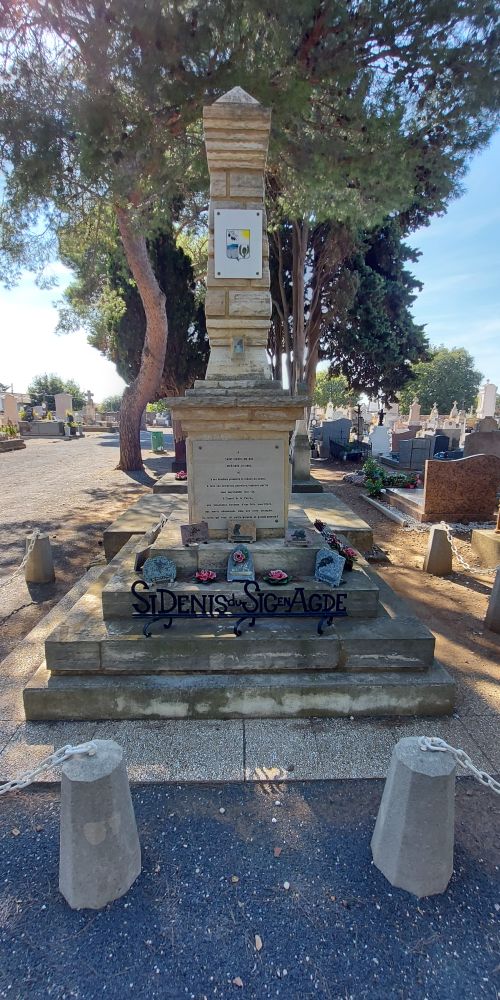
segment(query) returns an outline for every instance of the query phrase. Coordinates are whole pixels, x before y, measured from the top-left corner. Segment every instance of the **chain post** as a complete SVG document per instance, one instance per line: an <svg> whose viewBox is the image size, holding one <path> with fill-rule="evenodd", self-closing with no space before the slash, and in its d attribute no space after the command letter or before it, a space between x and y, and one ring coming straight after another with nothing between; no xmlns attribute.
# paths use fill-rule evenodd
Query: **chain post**
<svg viewBox="0 0 500 1000"><path fill-rule="evenodd" d="M438 737L426 737L424 736L419 738L419 746L422 751L428 751L447 752L451 754L457 763L465 770L471 773L480 783L489 788L497 794L500 794L500 782L486 772L476 768L471 759L464 750L452 747L444 740Z"/></svg>
<svg viewBox="0 0 500 1000"><path fill-rule="evenodd" d="M466 571L475 572L475 571L460 554L454 542L451 532L451 528L445 521L441 521L440 524L446 531L448 541L452 550L453 554L459 563ZM481 567L480 572L485 575L494 575L496 572L496 568L494 569L485 568Z"/></svg>
<svg viewBox="0 0 500 1000"><path fill-rule="evenodd" d="M29 543L28 548L19 566L8 576L4 578L3 582L0 581L0 590L2 589L16 577L21 571L25 567L33 549L36 541L40 534L40 529L36 528L33 531L32 539Z"/></svg>
<svg viewBox="0 0 500 1000"><path fill-rule="evenodd" d="M80 754L95 755L97 749L96 745L92 740L88 742L74 746L70 744L65 745L52 753L39 762L37 766L30 771L24 772L17 778L0 785L0 796L14 790L22 789L26 787L30 784L42 773L60 765L73 756Z"/></svg>

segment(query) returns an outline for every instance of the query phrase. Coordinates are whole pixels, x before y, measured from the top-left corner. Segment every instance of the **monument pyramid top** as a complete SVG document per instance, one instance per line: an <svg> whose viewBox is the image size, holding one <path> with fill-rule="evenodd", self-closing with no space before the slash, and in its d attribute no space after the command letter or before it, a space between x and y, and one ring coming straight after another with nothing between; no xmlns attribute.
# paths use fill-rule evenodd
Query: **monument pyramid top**
<svg viewBox="0 0 500 1000"><path fill-rule="evenodd" d="M258 101L239 86L236 86L216 100L214 103L245 104L259 105Z"/></svg>

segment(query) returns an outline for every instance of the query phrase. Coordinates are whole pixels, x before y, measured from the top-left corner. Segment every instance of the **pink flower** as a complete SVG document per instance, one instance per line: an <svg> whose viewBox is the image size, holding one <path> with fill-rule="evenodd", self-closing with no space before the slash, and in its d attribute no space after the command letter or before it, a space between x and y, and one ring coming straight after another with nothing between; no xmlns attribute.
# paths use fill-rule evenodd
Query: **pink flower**
<svg viewBox="0 0 500 1000"><path fill-rule="evenodd" d="M357 557L357 552L354 548L350 547L345 547L347 548L343 549L343 553L347 558L352 559L356 559Z"/></svg>
<svg viewBox="0 0 500 1000"><path fill-rule="evenodd" d="M271 580L280 581L287 579L288 574L283 571L279 569L270 570L267 575Z"/></svg>
<svg viewBox="0 0 500 1000"><path fill-rule="evenodd" d="M197 580L204 583L213 581L216 579L217 575L213 570L205 570L197 571L195 575Z"/></svg>
<svg viewBox="0 0 500 1000"><path fill-rule="evenodd" d="M244 553L240 550L235 550L232 557L234 562L240 564L246 561L246 558Z"/></svg>
<svg viewBox="0 0 500 1000"><path fill-rule="evenodd" d="M175 475L175 479L179 481L183 481L187 480L187 472L184 470L179 470Z"/></svg>

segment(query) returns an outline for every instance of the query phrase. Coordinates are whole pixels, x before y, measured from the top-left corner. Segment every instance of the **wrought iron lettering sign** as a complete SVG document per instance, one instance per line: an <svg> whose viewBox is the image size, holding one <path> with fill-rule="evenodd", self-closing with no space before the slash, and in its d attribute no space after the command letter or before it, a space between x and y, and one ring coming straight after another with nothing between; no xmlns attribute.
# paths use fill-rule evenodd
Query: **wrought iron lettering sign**
<svg viewBox="0 0 500 1000"><path fill-rule="evenodd" d="M258 582L249 581L244 584L242 593L183 593L157 586L151 589L144 580L136 580L130 589L137 602L133 604L134 618L147 618L143 634L149 637L151 625L162 620L164 628L170 628L175 618L237 618L233 633L240 635L242 622L247 621L252 627L258 618L318 618L318 634L323 634L324 625L332 625L334 617L346 617L345 601L348 594L341 592L307 592L304 587L295 587L292 595L260 589Z"/></svg>

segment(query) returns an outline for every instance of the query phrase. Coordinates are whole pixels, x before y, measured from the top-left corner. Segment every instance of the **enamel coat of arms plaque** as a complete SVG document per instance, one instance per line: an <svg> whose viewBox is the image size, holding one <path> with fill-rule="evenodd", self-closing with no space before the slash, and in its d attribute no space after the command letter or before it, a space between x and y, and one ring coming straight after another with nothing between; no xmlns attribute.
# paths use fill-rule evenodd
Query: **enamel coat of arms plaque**
<svg viewBox="0 0 500 1000"><path fill-rule="evenodd" d="M214 269L216 278L262 278L262 212L253 210L217 209L214 215Z"/></svg>

